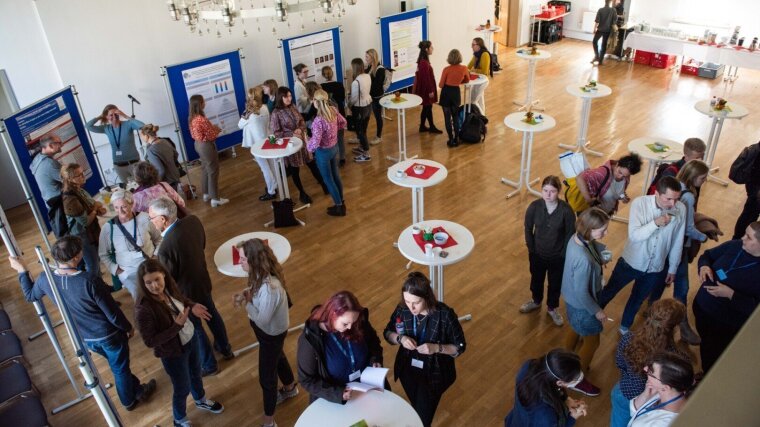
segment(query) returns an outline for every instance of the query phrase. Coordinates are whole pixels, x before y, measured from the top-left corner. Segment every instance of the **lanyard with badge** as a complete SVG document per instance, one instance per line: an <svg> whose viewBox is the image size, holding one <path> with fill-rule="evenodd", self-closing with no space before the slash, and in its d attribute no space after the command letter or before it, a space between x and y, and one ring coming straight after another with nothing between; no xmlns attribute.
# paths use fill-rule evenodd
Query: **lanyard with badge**
<svg viewBox="0 0 760 427"><path fill-rule="evenodd" d="M350 368L351 372L348 377L349 381L355 381L361 377L361 370L356 369L355 358L352 347L351 342L347 341L348 352L334 334L330 334L330 336L334 342L338 347L346 358L348 358L350 362Z"/></svg>
<svg viewBox="0 0 760 427"><path fill-rule="evenodd" d="M740 250L737 254L728 270L719 269L715 272L719 280L724 281L728 278L728 274L732 271L738 270L751 267L757 264L757 262L752 262L739 267L735 267L736 264L743 251L744 250Z"/></svg>
<svg viewBox="0 0 760 427"><path fill-rule="evenodd" d="M420 335L417 334L417 328L418 320L416 315L414 315L413 326L413 333L418 346L424 343L425 335L426 335L427 321L426 321L422 328ZM422 369L425 363L421 360L416 358L412 358L411 365L416 368Z"/></svg>
<svg viewBox="0 0 760 427"><path fill-rule="evenodd" d="M637 412L633 418L634 420L639 417L647 413L664 407L671 403L672 403L684 397L683 393L665 402L663 402L657 405L653 406L658 400L654 400L647 405L643 407Z"/></svg>
<svg viewBox="0 0 760 427"><path fill-rule="evenodd" d="M119 126L119 128L118 139L117 136L116 131L114 127L112 125L111 130L114 141L116 147L115 156L122 156L123 153L120 148L121 143L122 127L123 126Z"/></svg>

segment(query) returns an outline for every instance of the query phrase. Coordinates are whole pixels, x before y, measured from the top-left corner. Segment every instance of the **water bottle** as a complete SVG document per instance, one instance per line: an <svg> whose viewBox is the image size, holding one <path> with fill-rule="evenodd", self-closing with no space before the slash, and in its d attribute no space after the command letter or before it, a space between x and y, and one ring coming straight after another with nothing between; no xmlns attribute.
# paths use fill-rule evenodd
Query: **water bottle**
<svg viewBox="0 0 760 427"><path fill-rule="evenodd" d="M710 102L710 105L713 109L717 104L717 97L715 96L713 96Z"/></svg>
<svg viewBox="0 0 760 427"><path fill-rule="evenodd" d="M405 329L403 321L401 317L402 316L397 316L395 326L396 332L399 336L404 335Z"/></svg>

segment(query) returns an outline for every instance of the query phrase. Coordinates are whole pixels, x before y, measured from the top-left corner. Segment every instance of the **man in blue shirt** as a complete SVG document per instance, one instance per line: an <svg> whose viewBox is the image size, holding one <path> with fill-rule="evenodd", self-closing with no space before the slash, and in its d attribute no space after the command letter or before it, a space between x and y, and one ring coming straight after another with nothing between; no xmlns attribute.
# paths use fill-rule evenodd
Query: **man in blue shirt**
<svg viewBox="0 0 760 427"><path fill-rule="evenodd" d="M134 334L134 329L111 295L108 285L99 277L91 277L76 268L83 258L81 238L74 236L65 236L57 241L50 251L58 266L52 276L70 313L81 338L88 348L106 358L112 371L120 401L128 411L133 410L139 403L147 400L155 390L157 382L153 379L143 385L131 372L130 365L128 341ZM18 272L22 290L27 301L38 301L44 296L54 299L50 285L45 275L40 276L33 283L23 257L9 257L11 267Z"/></svg>

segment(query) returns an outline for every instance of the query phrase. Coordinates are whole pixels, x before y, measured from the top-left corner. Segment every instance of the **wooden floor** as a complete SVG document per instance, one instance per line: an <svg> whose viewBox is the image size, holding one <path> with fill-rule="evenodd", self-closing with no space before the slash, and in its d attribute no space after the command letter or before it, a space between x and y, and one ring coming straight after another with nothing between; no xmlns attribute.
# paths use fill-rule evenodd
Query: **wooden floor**
<svg viewBox="0 0 760 427"><path fill-rule="evenodd" d="M524 98L527 63L515 57L513 49L502 49L500 59L505 69L494 78L487 91L488 135L486 143L447 149L445 135L417 134L417 110L408 115L408 152L446 164L450 174L444 182L426 191L425 218L453 220L470 228L477 241L470 257L446 269L446 302L460 314L473 313L473 320L464 324L469 349L457 361L458 378L440 404L435 421L436 426L498 426L512 405L515 373L523 361L561 345L564 328L555 327L544 311L522 316L517 308L530 297L527 261L522 225L525 208L535 198L523 195L505 201L509 188L500 183L500 177L518 178L521 135L504 127L502 118L513 110L512 100ZM717 94L750 107L751 115L742 121L726 121L715 162L724 172L743 146L760 140L760 130L754 118L760 73L743 70L734 84L671 73L667 71L609 60L598 70L589 64L592 55L589 43L567 40L546 47L554 56L538 65L535 92L558 123L553 130L536 135L533 157L535 176L559 174L557 143L574 143L582 103L564 91L567 84L580 84L592 77L612 87L613 95L593 102L589 135L593 148L607 153L605 159L624 155L628 141L646 134L681 141L691 136L707 137L711 121L693 108L695 102ZM291 312L292 326L305 319L311 307L336 291L348 288L370 309L372 323L381 331L398 300L407 262L391 244L411 220L410 191L393 185L387 181L385 156L397 152L396 121L386 121L382 144L372 148L373 161L365 164L348 163L342 171L348 214L345 218L328 217L324 211L331 203L307 172L301 173L316 203L298 214L307 226L277 230L291 241L293 252L284 269L295 304ZM234 349L255 341L244 311L233 308L231 295L242 288L245 281L224 276L213 269L213 254L219 245L235 235L263 229L262 224L271 218L271 208L257 199L264 187L260 172L247 152L239 148L237 157L222 161L221 190L231 204L214 210L196 199L188 207L203 220L208 235L207 259L214 284L214 299L224 318ZM204 380L208 396L226 404L222 416L189 409L189 417L200 426L256 426L263 411L257 375L257 354L254 350L230 362L221 362L222 374ZM157 378L158 390L153 400L133 412L119 411L127 426L171 425L171 386L160 364L138 337L131 340L132 369L140 379ZM73 393L46 336L24 344L33 379L48 410L73 399ZM618 339L617 322L607 326L587 377L603 389L602 396L587 399L590 414L579 423L585 426L607 426L609 417L609 392L619 376L612 356ZM23 338L40 329L32 305L23 301L15 277L4 259L0 275L0 298L12 319L16 333ZM728 236L745 200L743 188L731 184L727 189L709 182L702 191L701 211L717 218ZM41 240L26 206L6 213L29 259ZM102 425L95 402L88 401L49 418L55 426L74 426L86 420L93 425ZM278 408L276 418L280 426L292 426L308 403L308 396L304 393ZM626 225L613 223L605 242L619 255L626 238ZM623 290L606 312L619 322L629 289ZM295 370L296 334L286 341L286 352ZM116 296L130 319L133 305L126 292ZM628 194L638 197L643 182L641 174L634 177ZM113 378L103 358L95 358L104 379ZM397 349L384 345L386 366L391 366ZM64 329L57 329L67 355L72 355ZM441 109L435 108L436 123L443 128ZM392 383L395 392L404 395L399 383ZM590 157L593 166L604 160Z"/></svg>

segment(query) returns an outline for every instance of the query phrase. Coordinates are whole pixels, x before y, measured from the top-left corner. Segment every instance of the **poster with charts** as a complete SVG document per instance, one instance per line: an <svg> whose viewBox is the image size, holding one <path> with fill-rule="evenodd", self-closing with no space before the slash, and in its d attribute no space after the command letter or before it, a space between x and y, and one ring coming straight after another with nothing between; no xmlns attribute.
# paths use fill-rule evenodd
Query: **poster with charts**
<svg viewBox="0 0 760 427"><path fill-rule="evenodd" d="M225 59L220 61L184 70L182 74L185 90L189 98L193 95L199 94L203 96L205 101L204 111L208 119L223 130L219 136L223 136L237 131L239 116L236 100L235 89L232 79L232 68L229 60Z"/></svg>
<svg viewBox="0 0 760 427"><path fill-rule="evenodd" d="M308 67L308 75L307 79L321 84L326 81L322 76L321 70L325 67L330 67L333 72L334 81L343 82L343 76L340 39L340 27L330 29L281 40L285 67L284 73L289 87L293 90L296 77L293 67L301 63Z"/></svg>

